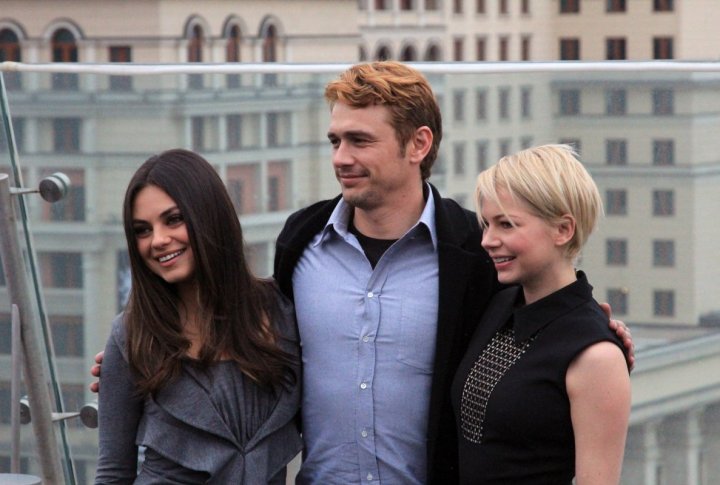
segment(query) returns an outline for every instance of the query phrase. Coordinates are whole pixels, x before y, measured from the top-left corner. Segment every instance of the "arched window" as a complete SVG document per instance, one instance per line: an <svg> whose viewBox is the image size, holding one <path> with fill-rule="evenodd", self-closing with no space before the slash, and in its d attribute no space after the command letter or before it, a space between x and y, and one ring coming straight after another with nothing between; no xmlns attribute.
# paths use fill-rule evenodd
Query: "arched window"
<svg viewBox="0 0 720 485"><path fill-rule="evenodd" d="M21 62L21 51L18 36L10 29L2 29L0 32L0 62L8 61ZM8 72L4 74L5 85L8 90L20 89L20 73L14 72Z"/></svg>
<svg viewBox="0 0 720 485"><path fill-rule="evenodd" d="M273 25L269 25L264 31L262 45L262 62L277 62L277 28ZM273 73L263 75L263 82L265 85L272 86L277 85L277 75Z"/></svg>
<svg viewBox="0 0 720 485"><path fill-rule="evenodd" d="M233 25L227 32L226 51L226 62L230 63L235 62L241 62L241 36L240 29L237 25ZM236 74L230 74L226 76L227 88L236 88L240 86L240 76Z"/></svg>
<svg viewBox="0 0 720 485"><path fill-rule="evenodd" d="M386 46L382 46L378 48L375 58L378 61L382 61L391 59L390 49Z"/></svg>
<svg viewBox="0 0 720 485"><path fill-rule="evenodd" d="M240 30L238 26L234 24L230 29L227 36L226 51L226 62L241 62L241 52L240 48L241 40Z"/></svg>
<svg viewBox="0 0 720 485"><path fill-rule="evenodd" d="M413 61L417 60L417 56L415 48L412 46L406 46L402 51L401 56L401 60L406 62Z"/></svg>
<svg viewBox="0 0 720 485"><path fill-rule="evenodd" d="M52 37L52 58L53 62L78 62L78 52L76 39L72 32L65 28L61 28L56 31ZM52 82L53 89L62 90L78 90L78 79L77 74L71 73L60 73L53 75Z"/></svg>
<svg viewBox="0 0 720 485"><path fill-rule="evenodd" d="M188 41L188 49L187 56L188 62L202 62L203 52L203 28L199 25L194 25L191 30ZM189 77L189 87L193 89L201 89L203 86L203 77L199 74L191 74Z"/></svg>
<svg viewBox="0 0 720 485"><path fill-rule="evenodd" d="M426 51L424 60L427 61L440 61L440 51L438 46L436 45L430 45L427 49Z"/></svg>
<svg viewBox="0 0 720 485"><path fill-rule="evenodd" d="M269 25L265 30L263 38L262 48L263 62L277 62L277 28L273 25Z"/></svg>

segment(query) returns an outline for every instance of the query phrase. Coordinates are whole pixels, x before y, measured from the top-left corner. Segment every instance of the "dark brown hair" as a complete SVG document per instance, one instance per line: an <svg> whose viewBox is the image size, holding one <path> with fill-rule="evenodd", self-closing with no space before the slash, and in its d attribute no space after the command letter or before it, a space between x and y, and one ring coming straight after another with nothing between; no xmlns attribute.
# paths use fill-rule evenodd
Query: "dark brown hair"
<svg viewBox="0 0 720 485"><path fill-rule="evenodd" d="M254 277L247 266L240 223L223 183L214 169L204 158L188 150L172 149L151 157L134 173L126 191L123 210L124 227L130 259L132 285L125 315L127 329L129 364L138 377L139 392L143 394L153 393L179 374L191 342L182 335L179 313L179 301L175 286L166 282L150 270L139 253L133 227L133 205L138 192L148 185L159 187L175 202L183 217L194 258L200 313L200 340L202 344L195 364L204 368L223 357L236 361L246 375L263 387L269 387L279 384L288 378L290 367L289 357L277 345L278 336L270 324L277 300L271 283Z"/></svg>

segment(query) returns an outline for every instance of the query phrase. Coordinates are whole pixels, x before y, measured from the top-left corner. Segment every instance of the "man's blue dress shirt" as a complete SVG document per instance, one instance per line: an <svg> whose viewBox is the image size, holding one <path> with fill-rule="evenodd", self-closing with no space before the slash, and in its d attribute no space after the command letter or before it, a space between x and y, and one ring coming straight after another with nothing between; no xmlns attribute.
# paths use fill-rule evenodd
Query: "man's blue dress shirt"
<svg viewBox="0 0 720 485"><path fill-rule="evenodd" d="M302 427L306 450L297 483L330 484L374 483L397 484L420 484L426 481L426 436L438 314L438 257L432 192L429 196L419 221L386 251L373 270L356 237L347 230L352 208L341 199L324 228L305 249L293 274L293 290L302 348L303 375Z"/></svg>

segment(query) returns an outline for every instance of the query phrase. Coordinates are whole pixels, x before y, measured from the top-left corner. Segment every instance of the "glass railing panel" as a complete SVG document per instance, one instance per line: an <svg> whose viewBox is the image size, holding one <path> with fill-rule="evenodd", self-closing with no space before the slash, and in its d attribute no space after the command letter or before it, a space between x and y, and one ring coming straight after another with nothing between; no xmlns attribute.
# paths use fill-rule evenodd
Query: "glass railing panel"
<svg viewBox="0 0 720 485"><path fill-rule="evenodd" d="M720 383L711 370L720 365L718 285L720 262L713 244L720 236L720 226L711 222L718 209L720 122L719 72L637 70L565 70L542 66L527 72L456 72L457 65L418 65L426 71L441 104L444 131L440 154L430 180L445 195L472 209L475 175L502 156L532 145L561 142L574 145L602 191L606 214L577 265L588 273L598 300L611 302L615 315L632 326L639 362L633 374L634 398L623 483L640 483L652 471L668 478L684 473L676 463L682 454L685 469L701 470L707 483L720 477L715 461L720 445ZM51 206L37 197L26 197L37 259L38 278L52 332L57 366L66 408L73 409L95 398L87 388L92 357L104 347L112 318L122 307L127 296L128 265L120 212L124 189L133 171L150 155L175 146L196 150L212 162L225 182L241 219L253 269L262 276L271 274L275 238L290 212L338 193L326 133L330 114L322 96L325 83L342 70L342 66L310 66L304 71L215 73L211 72L117 75L89 72L53 74L23 71L17 86L7 93L17 140L18 166L28 187L59 170L68 176L72 185L64 200ZM67 434L79 484L93 482L98 432L69 421ZM682 430L683 446L670 446L668 437ZM0 454L5 455L6 427L0 425Z"/></svg>

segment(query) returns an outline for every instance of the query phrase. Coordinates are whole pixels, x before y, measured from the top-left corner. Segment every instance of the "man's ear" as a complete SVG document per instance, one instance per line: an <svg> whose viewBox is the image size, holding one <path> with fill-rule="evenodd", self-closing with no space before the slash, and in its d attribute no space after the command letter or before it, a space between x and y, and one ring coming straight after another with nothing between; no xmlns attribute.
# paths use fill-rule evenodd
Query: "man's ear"
<svg viewBox="0 0 720 485"><path fill-rule="evenodd" d="M560 219L555 228L555 244L558 246L563 246L570 242L574 236L576 227L576 222L574 217L569 214L565 214Z"/></svg>
<svg viewBox="0 0 720 485"><path fill-rule="evenodd" d="M412 162L419 164L426 156L432 147L433 139L433 134L429 127L425 126L417 128L406 146L407 154Z"/></svg>

